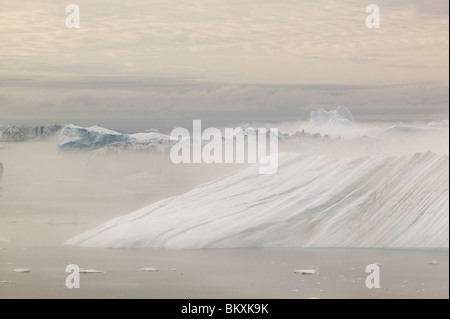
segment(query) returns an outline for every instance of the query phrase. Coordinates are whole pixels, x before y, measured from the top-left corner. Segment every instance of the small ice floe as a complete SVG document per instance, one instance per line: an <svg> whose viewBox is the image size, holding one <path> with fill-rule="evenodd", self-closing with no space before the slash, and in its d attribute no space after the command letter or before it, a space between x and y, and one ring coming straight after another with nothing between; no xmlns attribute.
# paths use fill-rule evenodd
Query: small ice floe
<svg viewBox="0 0 450 319"><path fill-rule="evenodd" d="M302 270L295 270L294 273L297 274L307 275L318 274L317 270L311 269L306 269Z"/></svg>
<svg viewBox="0 0 450 319"><path fill-rule="evenodd" d="M295 289L291 291L293 292L292 293L296 294L300 291L296 289Z"/></svg>
<svg viewBox="0 0 450 319"><path fill-rule="evenodd" d="M32 271L29 269L23 268L21 269L14 269L13 271L17 273L29 273Z"/></svg>
<svg viewBox="0 0 450 319"><path fill-rule="evenodd" d="M94 269L81 269L80 268L79 273L86 274L92 274L105 273L105 272L100 270Z"/></svg>
<svg viewBox="0 0 450 319"><path fill-rule="evenodd" d="M12 282L7 280L3 280L1 281L0 282L2 284L8 284Z"/></svg>
<svg viewBox="0 0 450 319"><path fill-rule="evenodd" d="M158 270L158 269L151 267L146 267L139 269L139 271L148 272L157 272Z"/></svg>
<svg viewBox="0 0 450 319"><path fill-rule="evenodd" d="M437 265L440 263L436 260L432 260L427 262L429 263L427 264L432 265Z"/></svg>
<svg viewBox="0 0 450 319"><path fill-rule="evenodd" d="M9 242L10 241L6 238L2 237L0 237L0 242L5 243Z"/></svg>
<svg viewBox="0 0 450 319"><path fill-rule="evenodd" d="M311 298L307 298L310 299L321 299L317 297L309 297Z"/></svg>
<svg viewBox="0 0 450 319"><path fill-rule="evenodd" d="M172 268L171 271L177 271L177 269L176 268Z"/></svg>
<svg viewBox="0 0 450 319"><path fill-rule="evenodd" d="M8 223L12 224L21 223L19 222L23 222L26 220L24 219L10 219L9 218Z"/></svg>

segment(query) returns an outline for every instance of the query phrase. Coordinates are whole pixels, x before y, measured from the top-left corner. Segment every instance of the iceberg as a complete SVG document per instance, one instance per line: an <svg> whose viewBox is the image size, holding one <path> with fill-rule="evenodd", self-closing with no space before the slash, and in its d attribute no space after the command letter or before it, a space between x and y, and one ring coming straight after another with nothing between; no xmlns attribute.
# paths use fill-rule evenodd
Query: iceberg
<svg viewBox="0 0 450 319"><path fill-rule="evenodd" d="M94 269L80 269L79 272L81 274L99 274L101 273L102 274L106 272L100 270Z"/></svg>
<svg viewBox="0 0 450 319"><path fill-rule="evenodd" d="M307 275L318 274L317 270L313 269L307 269L303 270L295 270L294 273L297 274Z"/></svg>
<svg viewBox="0 0 450 319"><path fill-rule="evenodd" d="M65 244L92 247L137 248L227 248L250 247L375 247L448 248L449 238L449 158L431 153L419 153L409 156L362 156L337 159L325 156L290 153L279 153L279 171L273 175L259 175L259 165L248 166L210 182L198 186L185 194L156 202L134 212L111 220L69 240Z"/></svg>
<svg viewBox="0 0 450 319"><path fill-rule="evenodd" d="M164 150L169 143L170 136L154 132L131 134L124 134L98 126L94 126L87 128L70 124L65 125L58 137L57 145L59 150L98 150L105 147L104 152L117 152L123 150L135 151L150 150Z"/></svg>
<svg viewBox="0 0 450 319"><path fill-rule="evenodd" d="M93 126L88 128L81 127L70 124L69 125L65 125L58 137L57 144L59 150L72 149L86 149L90 150L97 149L115 142L123 142L130 141L130 137L128 135L120 133L97 126Z"/></svg>
<svg viewBox="0 0 450 319"><path fill-rule="evenodd" d="M152 267L146 267L139 269L139 271L148 272L155 272L160 271L156 268Z"/></svg>
<svg viewBox="0 0 450 319"><path fill-rule="evenodd" d="M449 120L444 120L440 121L437 121L429 122L427 125L430 127L445 128L449 128Z"/></svg>
<svg viewBox="0 0 450 319"><path fill-rule="evenodd" d="M351 112L344 106L340 106L335 110L327 111L322 108L316 111L312 111L310 114L310 123L316 125L332 124L343 125L353 124L355 121Z"/></svg>
<svg viewBox="0 0 450 319"><path fill-rule="evenodd" d="M14 269L13 271L17 273L30 273L31 271L30 269L24 268L22 269Z"/></svg>
<svg viewBox="0 0 450 319"><path fill-rule="evenodd" d="M18 126L12 125L0 124L0 141L5 142L22 142L31 140L36 139L46 139L50 138L54 136L62 129L62 125L53 124L42 126Z"/></svg>

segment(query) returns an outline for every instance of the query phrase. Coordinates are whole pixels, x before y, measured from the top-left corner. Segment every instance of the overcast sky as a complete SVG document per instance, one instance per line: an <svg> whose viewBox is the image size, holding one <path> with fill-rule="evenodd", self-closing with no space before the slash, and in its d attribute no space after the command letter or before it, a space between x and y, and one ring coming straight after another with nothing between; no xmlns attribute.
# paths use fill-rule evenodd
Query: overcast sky
<svg viewBox="0 0 450 319"><path fill-rule="evenodd" d="M381 8L381 29L368 29L365 25L367 3L359 0L342 1L322 0L283 1L267 0L203 0L199 1L147 0L73 0L81 8L81 28L69 30L65 25L65 6L72 2L52 1L2 0L0 4L0 121L73 121L92 118L97 122L110 121L179 118L204 115L212 118L229 110L228 117L258 117L264 121L277 115L282 119L307 116L308 111L319 105L330 109L338 103L349 104L357 114L383 117L388 114L434 114L448 117L449 23L448 0L425 1L387 0L374 2Z"/></svg>

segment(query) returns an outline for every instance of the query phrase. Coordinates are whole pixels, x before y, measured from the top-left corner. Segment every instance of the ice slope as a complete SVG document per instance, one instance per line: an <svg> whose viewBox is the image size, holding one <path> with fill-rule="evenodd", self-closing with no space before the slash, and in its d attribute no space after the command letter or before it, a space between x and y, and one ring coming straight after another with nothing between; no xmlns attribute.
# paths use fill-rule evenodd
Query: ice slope
<svg viewBox="0 0 450 319"><path fill-rule="evenodd" d="M87 128L69 124L70 125L65 125L58 137L58 149L63 150L82 150L80 149L89 150L95 150L116 143L135 143L158 144L169 142L169 136L155 132L131 134L124 134L104 128L98 126L94 126ZM124 146L125 149L128 146Z"/></svg>
<svg viewBox="0 0 450 319"><path fill-rule="evenodd" d="M332 124L339 124L337 125L345 124L343 125L351 124L355 122L352 114L345 106L340 106L335 110L327 111L322 108L316 111L312 111L310 114L310 123L315 125Z"/></svg>
<svg viewBox="0 0 450 319"><path fill-rule="evenodd" d="M449 239L448 218L449 204L449 164L447 156L440 156L430 153L396 157L374 156L356 157L337 160L324 156L281 153L278 172L274 175L259 175L257 165L249 166L211 182L201 185L182 195L157 202L134 212L114 219L70 240L65 244L94 247L151 248L219 248L244 247L448 247Z"/></svg>

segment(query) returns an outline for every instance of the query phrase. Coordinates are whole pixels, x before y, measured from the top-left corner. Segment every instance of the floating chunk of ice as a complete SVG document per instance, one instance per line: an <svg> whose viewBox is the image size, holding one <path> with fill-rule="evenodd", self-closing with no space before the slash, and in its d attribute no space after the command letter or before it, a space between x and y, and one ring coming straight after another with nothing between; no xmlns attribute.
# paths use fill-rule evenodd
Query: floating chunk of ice
<svg viewBox="0 0 450 319"><path fill-rule="evenodd" d="M105 273L105 272L100 270L94 269L80 269L79 273L90 274L101 273Z"/></svg>
<svg viewBox="0 0 450 319"><path fill-rule="evenodd" d="M295 270L294 272L295 274L310 275L319 273L316 271L318 270L310 269L306 269L304 270Z"/></svg>
<svg viewBox="0 0 450 319"><path fill-rule="evenodd" d="M427 262L429 263L427 264L432 265L437 265L440 263L436 260L432 260Z"/></svg>
<svg viewBox="0 0 450 319"><path fill-rule="evenodd" d="M12 271L19 273L29 273L32 271L29 269L27 269L23 268L25 269L15 269Z"/></svg>

